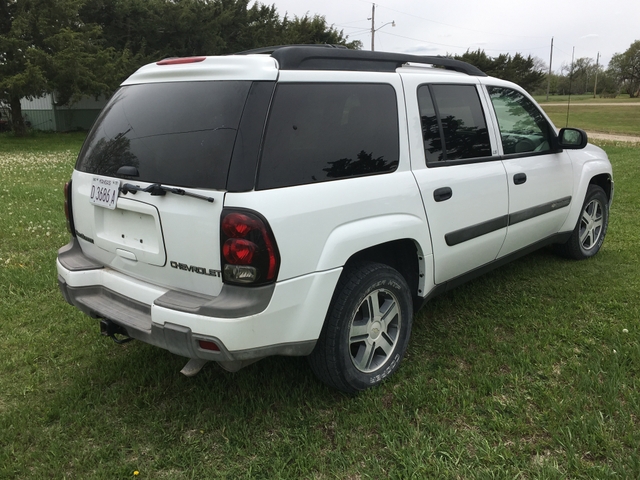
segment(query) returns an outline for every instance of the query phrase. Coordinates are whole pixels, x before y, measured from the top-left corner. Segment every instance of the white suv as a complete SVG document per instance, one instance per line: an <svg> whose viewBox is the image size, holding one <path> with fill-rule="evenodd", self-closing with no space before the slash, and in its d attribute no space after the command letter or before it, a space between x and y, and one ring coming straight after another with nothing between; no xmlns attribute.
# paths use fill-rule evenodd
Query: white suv
<svg viewBox="0 0 640 480"><path fill-rule="evenodd" d="M471 65L445 58L347 50L322 46L290 46L238 55L168 59L142 68L125 81L102 112L82 148L71 180L64 189L71 242L59 251L57 266L61 291L68 302L100 321L102 333L120 341L135 338L191 359L183 372L193 375L209 360L233 371L268 355L304 355L320 380L342 391L353 392L374 386L397 369L409 341L413 312L435 295L532 250L554 243L563 254L580 260L598 253L605 236L613 190L612 169L604 151L587 143L586 133L577 129L557 130L527 93L512 83L489 77Z"/></svg>

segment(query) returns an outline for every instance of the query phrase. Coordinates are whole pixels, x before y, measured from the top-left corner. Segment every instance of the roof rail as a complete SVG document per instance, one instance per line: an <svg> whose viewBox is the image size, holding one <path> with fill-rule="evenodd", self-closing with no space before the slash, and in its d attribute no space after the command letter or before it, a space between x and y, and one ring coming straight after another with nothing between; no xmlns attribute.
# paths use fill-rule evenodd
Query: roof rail
<svg viewBox="0 0 640 480"><path fill-rule="evenodd" d="M347 49L346 45L328 44L292 44L288 45L283 45L263 47L244 51L238 52L234 55L264 54L270 54L279 49L286 47L309 47L314 48L321 47L339 49Z"/></svg>
<svg viewBox="0 0 640 480"><path fill-rule="evenodd" d="M398 68L407 63L426 64L475 76L487 76L484 72L469 63L440 56L421 56L397 53L364 51L348 49L338 45L316 44L318 45L289 45L270 47L242 52L242 54L255 53L269 53L278 61L280 70L339 70L393 72Z"/></svg>

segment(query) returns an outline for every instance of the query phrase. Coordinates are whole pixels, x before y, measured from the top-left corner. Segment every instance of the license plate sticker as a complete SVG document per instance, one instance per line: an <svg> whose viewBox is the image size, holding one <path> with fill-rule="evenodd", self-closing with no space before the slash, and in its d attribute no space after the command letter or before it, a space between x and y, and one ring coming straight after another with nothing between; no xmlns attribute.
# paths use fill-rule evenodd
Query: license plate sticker
<svg viewBox="0 0 640 480"><path fill-rule="evenodd" d="M91 184L89 199L90 203L94 205L114 210L116 208L119 191L120 181L117 180L99 177L93 177Z"/></svg>

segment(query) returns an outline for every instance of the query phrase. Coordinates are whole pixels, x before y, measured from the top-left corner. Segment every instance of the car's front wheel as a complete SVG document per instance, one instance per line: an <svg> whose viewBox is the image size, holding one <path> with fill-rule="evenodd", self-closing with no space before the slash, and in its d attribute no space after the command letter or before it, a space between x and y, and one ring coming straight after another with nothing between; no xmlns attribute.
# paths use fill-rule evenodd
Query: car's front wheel
<svg viewBox="0 0 640 480"><path fill-rule="evenodd" d="M604 241L608 226L609 212L609 204L608 199L604 191L600 186L592 184L588 187L581 213L575 228L566 244L559 245L558 249L561 254L567 257L579 260L589 258L595 255L600 249Z"/></svg>
<svg viewBox="0 0 640 480"><path fill-rule="evenodd" d="M413 312L411 295L404 277L394 269L384 264L364 262L346 268L342 275L330 306L321 335L309 359L310 366L318 378L328 385L344 392L353 393L375 386L397 370L405 352L410 336Z"/></svg>

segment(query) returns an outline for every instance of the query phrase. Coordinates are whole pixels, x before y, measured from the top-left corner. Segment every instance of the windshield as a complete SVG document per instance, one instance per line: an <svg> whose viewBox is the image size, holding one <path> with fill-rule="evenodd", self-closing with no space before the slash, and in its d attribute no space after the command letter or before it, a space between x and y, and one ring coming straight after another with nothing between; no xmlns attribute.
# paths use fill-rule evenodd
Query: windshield
<svg viewBox="0 0 640 480"><path fill-rule="evenodd" d="M84 172L114 177L121 166L135 167L139 174L135 179L141 181L196 188L224 189L238 126L251 83L247 81L208 81L204 82L180 82L133 85L123 87L116 92L98 118L80 153L76 168Z"/></svg>

